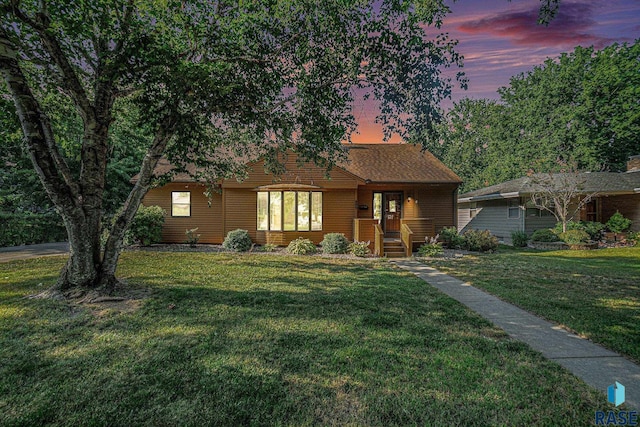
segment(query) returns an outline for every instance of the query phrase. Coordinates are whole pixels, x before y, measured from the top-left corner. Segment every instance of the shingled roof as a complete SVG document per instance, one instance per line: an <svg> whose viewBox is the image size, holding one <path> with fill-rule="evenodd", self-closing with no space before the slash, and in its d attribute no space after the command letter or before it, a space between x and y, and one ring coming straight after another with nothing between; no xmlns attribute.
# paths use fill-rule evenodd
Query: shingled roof
<svg viewBox="0 0 640 427"><path fill-rule="evenodd" d="M640 171L636 172L624 172L620 173L612 172L586 172L577 174L582 190L585 194L596 193L604 195L627 194L640 193ZM458 202L464 202L478 200L487 200L525 196L540 190L539 184L536 184L536 176L529 177L527 176L469 192L459 195ZM561 182L569 174L558 173L551 176ZM540 176L546 179L549 175L541 174Z"/></svg>
<svg viewBox="0 0 640 427"><path fill-rule="evenodd" d="M458 176L428 151L421 151L419 146L408 144L354 144L348 146L348 162L338 165L344 169L368 182L377 183L460 183L463 181Z"/></svg>

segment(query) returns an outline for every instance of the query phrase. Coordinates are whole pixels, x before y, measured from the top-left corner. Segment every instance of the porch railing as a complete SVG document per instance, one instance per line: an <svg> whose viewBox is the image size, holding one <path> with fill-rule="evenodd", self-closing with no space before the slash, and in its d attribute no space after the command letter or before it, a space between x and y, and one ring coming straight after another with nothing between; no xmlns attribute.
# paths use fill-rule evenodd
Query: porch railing
<svg viewBox="0 0 640 427"><path fill-rule="evenodd" d="M413 241L413 236L414 234L410 227L406 224L402 224L400 232L401 236L401 240L403 245L405 249L405 256L409 257L412 255Z"/></svg>
<svg viewBox="0 0 640 427"><path fill-rule="evenodd" d="M376 256L383 257L384 255L384 233L380 224L374 224L374 253Z"/></svg>
<svg viewBox="0 0 640 427"><path fill-rule="evenodd" d="M418 246L424 243L426 237L435 237L435 226L432 218L412 218L410 219L402 219L401 222L402 225L406 225L413 232L412 239L412 246ZM410 249L413 250L413 247Z"/></svg>

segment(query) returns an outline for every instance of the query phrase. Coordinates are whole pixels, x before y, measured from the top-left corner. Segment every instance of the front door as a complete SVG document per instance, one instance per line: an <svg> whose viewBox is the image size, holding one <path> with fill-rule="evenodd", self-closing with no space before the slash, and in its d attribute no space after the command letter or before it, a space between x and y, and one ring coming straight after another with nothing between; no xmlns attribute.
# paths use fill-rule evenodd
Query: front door
<svg viewBox="0 0 640 427"><path fill-rule="evenodd" d="M384 193L384 209L383 218L385 235L390 237L399 236L400 226L400 220L402 216L402 207L403 195L399 192L390 192Z"/></svg>

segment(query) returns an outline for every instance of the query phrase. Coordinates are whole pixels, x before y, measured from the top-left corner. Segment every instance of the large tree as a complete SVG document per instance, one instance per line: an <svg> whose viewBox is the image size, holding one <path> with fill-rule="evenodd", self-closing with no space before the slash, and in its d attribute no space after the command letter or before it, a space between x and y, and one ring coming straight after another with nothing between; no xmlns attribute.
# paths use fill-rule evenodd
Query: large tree
<svg viewBox="0 0 640 427"><path fill-rule="evenodd" d="M75 286L110 291L116 282L115 271L125 232L152 180L154 167L163 155L180 168L192 163L211 180L235 172L231 159L258 152L270 159L283 150L293 149L304 159L331 166L342 154L341 141L357 128L351 111L354 89L363 90L381 104L379 120L391 131L429 135L440 116L439 101L449 94L451 82L440 74L441 69L459 60L447 35L425 36L429 26L437 26L447 9L441 0L417 0L412 2L351 0L320 2L313 0L231 1L103 0L70 2L61 0L0 0L0 69L13 99L33 166L46 192L63 219L72 251L55 287L60 292ZM124 119L117 105L128 105L137 111L135 126L150 136L137 181L114 220L103 252L100 243L107 173L112 151L111 131ZM82 127L75 160L64 147L64 139L52 124L52 114L45 101L52 94L67 100Z"/></svg>

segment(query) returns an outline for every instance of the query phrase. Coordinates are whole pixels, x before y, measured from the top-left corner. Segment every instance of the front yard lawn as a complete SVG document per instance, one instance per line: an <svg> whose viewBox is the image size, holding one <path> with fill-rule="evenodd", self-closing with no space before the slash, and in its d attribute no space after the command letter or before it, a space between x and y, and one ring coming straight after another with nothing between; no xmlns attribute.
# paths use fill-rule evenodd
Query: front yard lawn
<svg viewBox="0 0 640 427"><path fill-rule="evenodd" d="M152 294L139 303L72 306L60 301L24 299L53 282L64 259L56 257L0 264L0 425L386 425L587 425L593 423L594 411L611 409L604 396L526 346L508 338L505 333L420 280L384 262L266 255L137 252L123 254L119 274L133 286L149 288ZM631 277L638 272L629 259L626 269ZM534 260L561 262L536 253Z"/></svg>
<svg viewBox="0 0 640 427"><path fill-rule="evenodd" d="M598 250L540 252L536 251L503 251L493 254L474 255L456 259L440 259L426 262L431 266L466 281L522 308L562 325L635 361L640 363L640 247Z"/></svg>

